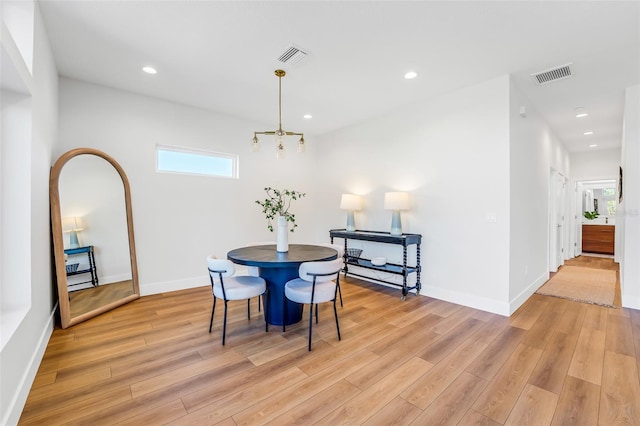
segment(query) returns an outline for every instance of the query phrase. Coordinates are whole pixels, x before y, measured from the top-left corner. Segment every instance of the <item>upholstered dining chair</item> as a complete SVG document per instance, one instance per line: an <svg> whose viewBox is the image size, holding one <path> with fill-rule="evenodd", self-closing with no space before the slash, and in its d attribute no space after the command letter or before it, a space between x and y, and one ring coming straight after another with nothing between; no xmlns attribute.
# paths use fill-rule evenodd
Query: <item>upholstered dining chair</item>
<svg viewBox="0 0 640 426"><path fill-rule="evenodd" d="M321 243L320 246L323 246L335 249L338 253L338 259L344 259L344 254L345 250L343 245L328 243ZM337 282L337 288L340 300L340 306L343 307L343 301L342 297L341 288L339 284L339 282Z"/></svg>
<svg viewBox="0 0 640 426"><path fill-rule="evenodd" d="M217 298L224 300L224 315L223 324L222 345L225 345L226 336L227 308L228 301L233 300L247 300L248 319L250 320L250 299L254 297L263 296L267 295L267 288L265 280L263 278L246 275L235 275L235 266L231 261L224 259L219 259L214 256L208 256L207 262L212 289L213 301L209 331L211 334ZM268 331L267 312L265 303L265 331Z"/></svg>
<svg viewBox="0 0 640 426"><path fill-rule="evenodd" d="M342 258L330 261L314 262L305 262L300 265L299 270L299 278L288 281L285 285L285 303L287 299L297 303L310 305L309 322L309 333L308 350L311 351L313 318L314 304L315 306L316 324L318 321L318 303L333 302L334 312L338 336L338 340L341 340L336 303L338 284L339 286L339 273L342 269L343 263ZM286 328L283 324L283 332Z"/></svg>

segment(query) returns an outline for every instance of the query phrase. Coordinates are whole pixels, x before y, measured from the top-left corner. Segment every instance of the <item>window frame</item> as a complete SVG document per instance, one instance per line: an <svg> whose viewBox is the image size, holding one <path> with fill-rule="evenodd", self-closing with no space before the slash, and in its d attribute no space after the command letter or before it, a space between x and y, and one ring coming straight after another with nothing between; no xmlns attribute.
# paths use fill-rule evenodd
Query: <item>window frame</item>
<svg viewBox="0 0 640 426"><path fill-rule="evenodd" d="M155 151L156 155L155 164L155 169L156 173L184 175L232 179L239 179L239 156L236 154L232 154L215 151L206 150L194 148L189 148L157 144ZM161 151L182 153L220 159L231 160L231 175L224 174L206 173L190 171L186 171L164 170L159 167L159 157Z"/></svg>

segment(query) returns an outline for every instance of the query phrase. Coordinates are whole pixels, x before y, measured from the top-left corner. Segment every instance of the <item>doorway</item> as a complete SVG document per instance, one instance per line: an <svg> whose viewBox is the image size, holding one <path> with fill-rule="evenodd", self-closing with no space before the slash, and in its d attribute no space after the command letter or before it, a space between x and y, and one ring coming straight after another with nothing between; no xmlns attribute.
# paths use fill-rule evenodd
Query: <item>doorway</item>
<svg viewBox="0 0 640 426"><path fill-rule="evenodd" d="M599 243L595 244L591 241L585 241L583 234L583 225L590 225L605 226L614 240L617 201L617 180L613 179L608 179L581 181L576 182L575 190L574 213L575 222L573 229L573 252L571 257L576 257L582 254L592 256L613 258L615 253L613 240L606 248ZM588 226L589 230L594 226Z"/></svg>

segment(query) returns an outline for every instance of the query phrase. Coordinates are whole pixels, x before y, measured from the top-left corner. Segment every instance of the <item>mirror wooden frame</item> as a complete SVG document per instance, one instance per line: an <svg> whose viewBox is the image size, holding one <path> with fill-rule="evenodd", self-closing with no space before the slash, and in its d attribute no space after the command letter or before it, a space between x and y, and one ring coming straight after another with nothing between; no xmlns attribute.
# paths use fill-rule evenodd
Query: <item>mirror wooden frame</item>
<svg viewBox="0 0 640 426"><path fill-rule="evenodd" d="M62 328L67 328L139 298L140 296L134 235L129 181L123 169L115 159L101 151L90 148L77 148L64 153L55 163L51 170L49 186L50 186L50 208L54 258L56 273L61 324ZM80 155L93 155L104 159L114 167L120 176L123 184L128 232L128 237L133 288L133 294L72 318L71 314L64 251L62 219L60 206L59 183L59 178L65 164L70 160Z"/></svg>

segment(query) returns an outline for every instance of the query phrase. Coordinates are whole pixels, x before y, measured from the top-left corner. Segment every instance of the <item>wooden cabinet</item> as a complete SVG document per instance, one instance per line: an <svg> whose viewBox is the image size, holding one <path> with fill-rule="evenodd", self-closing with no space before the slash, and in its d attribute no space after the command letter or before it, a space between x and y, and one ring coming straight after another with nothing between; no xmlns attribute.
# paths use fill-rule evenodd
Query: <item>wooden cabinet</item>
<svg viewBox="0 0 640 426"><path fill-rule="evenodd" d="M615 226L611 225L588 225L582 224L582 252L592 253L607 254L614 255L615 237Z"/></svg>

